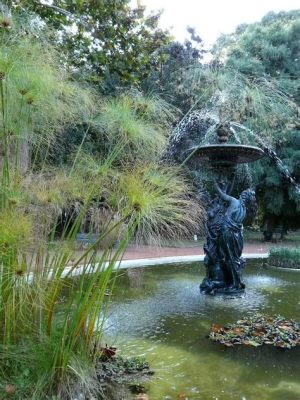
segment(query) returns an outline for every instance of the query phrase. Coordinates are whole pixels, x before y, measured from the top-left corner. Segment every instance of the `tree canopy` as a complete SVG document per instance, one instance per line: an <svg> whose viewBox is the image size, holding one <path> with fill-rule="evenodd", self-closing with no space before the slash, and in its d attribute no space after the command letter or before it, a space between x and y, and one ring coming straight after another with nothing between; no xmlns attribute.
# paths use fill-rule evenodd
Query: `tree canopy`
<svg viewBox="0 0 300 400"><path fill-rule="evenodd" d="M146 14L145 7L139 5L135 8L130 7L130 0L54 0L51 5L44 2L27 0L12 1L18 10L30 10L39 16L48 26L53 28L53 39L60 48L68 64L72 67L73 71L84 75L84 78L94 83L100 83L106 90L111 91L117 85L136 86L149 75L151 70L158 68L161 54L157 51L171 40L170 34L158 27L160 13Z"/></svg>
<svg viewBox="0 0 300 400"><path fill-rule="evenodd" d="M276 87L279 95L278 99L273 98L276 107L270 108L266 120L267 124L260 122L258 128L269 130L275 151L283 160L294 177L299 181L299 153L300 149L299 132L300 127L299 118L300 90L299 76L300 70L300 10L288 11L290 12L269 13L258 23L240 25L233 34L222 35L216 43L214 49L215 59L224 63L226 67L241 73L251 80L256 81L266 82L270 89L268 98L272 99ZM257 191L263 214L263 222L272 229L279 224L287 228L300 226L300 201L293 188L287 184L270 160L265 160L255 170L255 179L257 183ZM252 115L255 110L253 103L257 91L251 91L246 94L248 109ZM289 115L277 100L281 98L286 105L290 103L295 112ZM278 116L284 110L279 122ZM267 104L264 100L262 105Z"/></svg>
<svg viewBox="0 0 300 400"><path fill-rule="evenodd" d="M228 66L243 73L257 77L261 77L265 75L275 78L282 84L283 89L289 92L299 102L300 47L300 10L276 13L272 12L268 13L261 21L251 24L244 24L239 26L234 33L226 35L222 35L217 41L214 47L214 53L216 58L223 61Z"/></svg>

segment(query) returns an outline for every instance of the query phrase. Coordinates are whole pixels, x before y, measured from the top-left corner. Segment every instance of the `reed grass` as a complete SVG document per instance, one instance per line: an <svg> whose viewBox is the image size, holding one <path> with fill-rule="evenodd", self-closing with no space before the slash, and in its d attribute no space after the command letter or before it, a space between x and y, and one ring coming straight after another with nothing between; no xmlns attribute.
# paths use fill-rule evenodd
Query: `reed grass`
<svg viewBox="0 0 300 400"><path fill-rule="evenodd" d="M101 389L96 374L96 364L101 352L103 324L116 277L114 273L132 237L156 240L166 234L170 236L193 229L201 214L199 207L190 198L190 192L184 178L176 171L152 165L135 167L133 172L130 163L138 154L141 160L147 147L149 159L159 152L164 140L165 130L174 116L174 110L158 99L126 94L117 99L99 100L93 91L70 81L67 73L59 64L55 49L36 37L43 37L43 27L37 28L39 35L34 35L30 21L24 36L25 25L12 15L10 31L0 30L0 145L2 150L0 171L0 398L31 399L73 399L79 396L101 397ZM83 153L83 145L79 146L71 166L55 169L49 165L47 156L53 147L57 133L78 121L97 126L105 131L109 140L109 151L99 160ZM104 196L109 211L103 220L96 241L79 254L76 247L76 238L95 201ZM71 209L70 217L63 222L57 241L57 226L63 215ZM154 124L155 115L160 115L163 122ZM80 273L76 280L72 275Z"/></svg>

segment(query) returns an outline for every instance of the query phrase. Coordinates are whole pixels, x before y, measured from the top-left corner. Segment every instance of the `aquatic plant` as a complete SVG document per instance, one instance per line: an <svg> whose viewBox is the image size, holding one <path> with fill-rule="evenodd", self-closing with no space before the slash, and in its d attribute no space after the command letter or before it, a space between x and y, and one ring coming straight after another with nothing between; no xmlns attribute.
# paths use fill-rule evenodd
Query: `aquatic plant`
<svg viewBox="0 0 300 400"><path fill-rule="evenodd" d="M195 226L194 202L190 200L188 186L177 170L161 169L157 166L136 168L134 180L128 164L135 154L144 152L141 143L150 147L149 156L159 151L156 141L160 143L173 112L166 107L160 111L165 117L157 134L153 124L158 103L142 97L125 95L118 99L104 101L100 105L93 91L69 81L67 72L59 63L55 51L43 38L43 27L37 27L39 35L33 35L31 21L26 31L13 14L9 31L0 30L0 105L0 144L3 151L1 163L0 226L0 398L13 394L16 399L37 400L51 398L70 399L82 395L89 396L102 394L96 371L96 361L101 353L103 328L107 307L117 276L113 274L129 242L136 234L154 239L164 232L174 236L175 231L187 232L189 227ZM83 122L93 124L111 135L108 148L99 161L85 153L80 145L71 164L57 169L49 164L49 154L55 147L56 138L65 126ZM93 229L96 217L91 211L99 208L99 202L105 203L109 211L103 220L95 241L87 244L83 252L77 252L76 235L88 218L93 218L87 229ZM59 240L55 240L59 229Z"/></svg>
<svg viewBox="0 0 300 400"><path fill-rule="evenodd" d="M116 98L109 98L103 101L100 107L98 115L90 123L99 130L109 144L109 148L113 148L118 143L123 143L123 147L119 161L121 163L132 162L138 159L151 162L160 158L166 139L166 134L174 121L178 113L176 109L154 95L150 96L145 96L136 91L132 91L122 94Z"/></svg>
<svg viewBox="0 0 300 400"><path fill-rule="evenodd" d="M201 222L203 214L203 210L199 202L195 200L185 178L178 173L178 169L170 167L158 167L154 165L147 166L143 165L130 170L125 170L119 177L119 181L117 185L119 189L118 197L124 213L128 216L131 210L131 218L137 219L138 225L135 234L136 239L148 243L160 244L166 239L173 239L177 237L186 237L190 234L201 230Z"/></svg>
<svg viewBox="0 0 300 400"><path fill-rule="evenodd" d="M1 208L7 207L7 195L12 189L14 178L18 179L17 172L24 173L30 168L34 168L38 156L42 148L44 163L57 134L61 132L64 127L89 117L93 113L95 97L92 91L79 86L70 80L66 69L59 65L59 57L54 48L50 46L45 38L43 27L36 28L34 20L20 22L18 18L11 16L11 30L0 29L0 133L2 162L2 189L0 195Z"/></svg>

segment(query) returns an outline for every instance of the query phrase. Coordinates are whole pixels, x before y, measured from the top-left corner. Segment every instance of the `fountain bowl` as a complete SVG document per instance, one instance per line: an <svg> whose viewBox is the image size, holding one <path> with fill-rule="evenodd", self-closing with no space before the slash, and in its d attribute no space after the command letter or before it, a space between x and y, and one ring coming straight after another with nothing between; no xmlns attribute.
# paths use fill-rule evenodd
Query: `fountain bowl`
<svg viewBox="0 0 300 400"><path fill-rule="evenodd" d="M263 150L257 147L253 146L234 144L212 144L210 145L200 146L190 149L192 154L190 160L192 162L196 162L208 164L213 165L232 166L237 164L253 162L261 158L265 155Z"/></svg>

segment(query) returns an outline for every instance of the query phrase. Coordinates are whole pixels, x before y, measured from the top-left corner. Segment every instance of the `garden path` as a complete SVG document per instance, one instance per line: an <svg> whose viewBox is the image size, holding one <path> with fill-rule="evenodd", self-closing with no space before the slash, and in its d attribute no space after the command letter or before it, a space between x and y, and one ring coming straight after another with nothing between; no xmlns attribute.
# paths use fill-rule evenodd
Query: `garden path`
<svg viewBox="0 0 300 400"><path fill-rule="evenodd" d="M122 260L149 259L153 258L170 257L193 256L204 255L202 244L199 243L199 245L193 244L188 245L181 247L165 247L133 245L129 246ZM245 243L243 253L248 254L264 254L268 253L270 247L275 245L271 243Z"/></svg>

